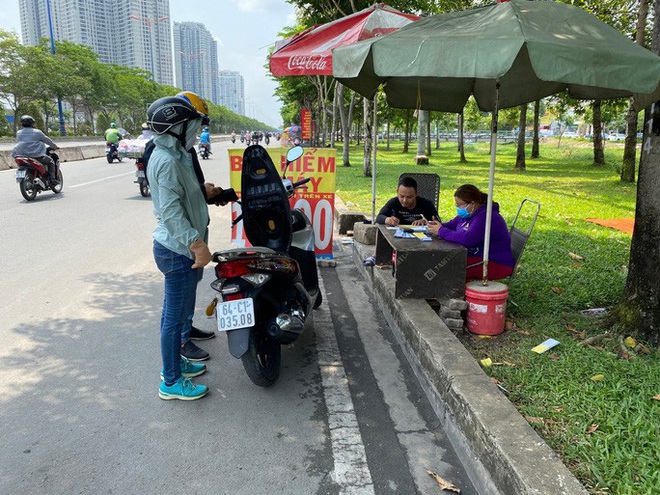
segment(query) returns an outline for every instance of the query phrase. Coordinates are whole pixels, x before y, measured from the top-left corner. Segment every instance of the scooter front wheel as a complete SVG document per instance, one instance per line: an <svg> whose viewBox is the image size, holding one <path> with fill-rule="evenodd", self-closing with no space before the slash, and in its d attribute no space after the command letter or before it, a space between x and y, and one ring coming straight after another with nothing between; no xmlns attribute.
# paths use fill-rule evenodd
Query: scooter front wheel
<svg viewBox="0 0 660 495"><path fill-rule="evenodd" d="M280 372L281 358L281 344L269 337L265 328L254 327L250 332L248 348L247 352L241 358L245 371L252 382L256 385L262 387L270 387L277 381Z"/></svg>
<svg viewBox="0 0 660 495"><path fill-rule="evenodd" d="M58 183L57 185L53 185L52 184L51 189L53 193L57 194L61 193L61 192L63 188L63 177L62 173L60 169L58 169L57 172L57 177Z"/></svg>

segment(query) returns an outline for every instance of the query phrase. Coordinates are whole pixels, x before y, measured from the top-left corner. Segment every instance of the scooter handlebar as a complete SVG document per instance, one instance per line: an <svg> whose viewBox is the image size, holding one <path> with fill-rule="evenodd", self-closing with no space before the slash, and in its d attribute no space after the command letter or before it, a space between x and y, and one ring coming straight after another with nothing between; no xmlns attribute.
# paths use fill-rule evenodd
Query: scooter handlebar
<svg viewBox="0 0 660 495"><path fill-rule="evenodd" d="M304 184L305 184L311 180L312 179L308 177L301 180L293 183L293 187L294 189Z"/></svg>

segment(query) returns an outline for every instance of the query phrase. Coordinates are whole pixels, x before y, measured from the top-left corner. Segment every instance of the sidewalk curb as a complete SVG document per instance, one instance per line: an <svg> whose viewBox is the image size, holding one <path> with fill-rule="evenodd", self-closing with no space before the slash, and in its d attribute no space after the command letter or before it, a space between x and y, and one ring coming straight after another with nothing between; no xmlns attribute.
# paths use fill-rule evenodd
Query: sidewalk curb
<svg viewBox="0 0 660 495"><path fill-rule="evenodd" d="M471 472L472 480L479 492L491 495L495 490L503 495L588 495L587 491L564 465L558 456L532 428L509 401L492 383L470 354L424 299L394 299L394 281L390 270L362 266L362 259L374 255L375 247L353 242L353 259L368 283L386 319L395 331L397 338L425 389L438 416L445 426L453 445L467 446L470 456L461 460Z"/></svg>

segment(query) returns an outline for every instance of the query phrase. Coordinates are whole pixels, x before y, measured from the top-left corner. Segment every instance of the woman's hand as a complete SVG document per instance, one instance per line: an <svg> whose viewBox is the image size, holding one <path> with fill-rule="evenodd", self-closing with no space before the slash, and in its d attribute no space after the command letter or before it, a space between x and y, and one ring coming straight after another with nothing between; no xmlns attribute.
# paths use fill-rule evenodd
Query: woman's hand
<svg viewBox="0 0 660 495"><path fill-rule="evenodd" d="M435 236L437 236L439 231L442 226L440 222L438 221L434 220L427 223L427 227L429 232L431 233Z"/></svg>
<svg viewBox="0 0 660 495"><path fill-rule="evenodd" d="M195 257L194 263L191 268L194 269L201 268L205 266L212 260L212 256L208 247L201 239L196 239L189 247Z"/></svg>

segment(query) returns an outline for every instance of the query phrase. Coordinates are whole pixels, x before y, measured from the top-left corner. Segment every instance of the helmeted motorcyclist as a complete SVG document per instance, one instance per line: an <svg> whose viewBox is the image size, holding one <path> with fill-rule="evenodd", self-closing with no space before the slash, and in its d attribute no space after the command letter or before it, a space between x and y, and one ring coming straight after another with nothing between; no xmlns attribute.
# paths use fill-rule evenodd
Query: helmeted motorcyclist
<svg viewBox="0 0 660 495"><path fill-rule="evenodd" d="M146 141L148 141L154 137L154 132L150 129L148 124L146 122L141 125L141 132L140 139L142 139Z"/></svg>
<svg viewBox="0 0 660 495"><path fill-rule="evenodd" d="M58 183L55 163L51 157L47 155L47 146L55 150L60 148L39 129L33 128L36 123L34 118L29 115L23 115L20 120L22 127L16 134L17 142L13 149L12 154L13 157L20 156L34 158L47 167L49 174L49 180L54 184Z"/></svg>
<svg viewBox="0 0 660 495"><path fill-rule="evenodd" d="M210 155L211 153L211 147L210 132L208 126L205 126L200 135L200 145L205 145L209 153Z"/></svg>
<svg viewBox="0 0 660 495"><path fill-rule="evenodd" d="M117 128L116 124L114 122L110 124L110 126L105 132L105 140L110 143L117 144L123 137Z"/></svg>

